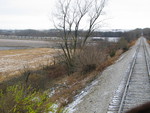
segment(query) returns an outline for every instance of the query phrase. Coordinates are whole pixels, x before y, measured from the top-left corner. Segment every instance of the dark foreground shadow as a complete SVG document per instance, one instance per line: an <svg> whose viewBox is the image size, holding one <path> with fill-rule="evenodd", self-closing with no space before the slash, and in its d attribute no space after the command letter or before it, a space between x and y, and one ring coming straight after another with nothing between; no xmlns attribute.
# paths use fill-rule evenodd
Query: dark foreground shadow
<svg viewBox="0 0 150 113"><path fill-rule="evenodd" d="M136 107L132 109L125 113L150 113L150 102L149 102L147 103L146 103L137 107Z"/></svg>

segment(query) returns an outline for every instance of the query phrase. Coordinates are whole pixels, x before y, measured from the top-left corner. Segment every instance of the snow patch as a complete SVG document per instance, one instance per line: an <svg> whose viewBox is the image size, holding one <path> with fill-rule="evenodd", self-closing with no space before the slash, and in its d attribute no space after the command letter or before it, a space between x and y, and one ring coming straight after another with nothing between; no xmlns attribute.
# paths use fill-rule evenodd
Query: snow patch
<svg viewBox="0 0 150 113"><path fill-rule="evenodd" d="M75 97L75 101L74 101L65 108L64 113L65 113L66 110L68 113L73 113L76 109L75 110L76 105L78 105L82 100L84 96L86 96L93 87L93 86L97 84L98 82L99 81L95 80L90 84L82 91L81 92L81 93L76 96Z"/></svg>

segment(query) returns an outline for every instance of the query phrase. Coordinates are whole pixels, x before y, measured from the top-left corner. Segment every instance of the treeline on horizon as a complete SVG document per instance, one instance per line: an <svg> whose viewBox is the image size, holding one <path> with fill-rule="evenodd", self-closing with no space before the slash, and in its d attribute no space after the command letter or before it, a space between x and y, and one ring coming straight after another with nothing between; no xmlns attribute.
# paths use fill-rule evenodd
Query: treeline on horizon
<svg viewBox="0 0 150 113"><path fill-rule="evenodd" d="M127 38L128 41L132 40L141 36L141 34L148 38L150 38L150 28L146 28L142 29L138 28L137 29L126 31L104 31L106 32L102 31L94 31L91 37L122 37ZM29 36L44 37L61 37L63 33L63 31L58 30L54 29L46 30L38 30L29 29L25 30L0 30L0 35L7 35L22 36ZM84 30L80 31L78 35L80 36L84 36L84 35L86 31L82 31Z"/></svg>
<svg viewBox="0 0 150 113"><path fill-rule="evenodd" d="M26 30L0 30L0 35L7 35L22 36L34 36L45 37L43 36L50 37L58 37L62 36L63 32L63 31L58 30L54 29L46 30L38 30L28 29ZM108 31L104 32L100 31L96 31L94 32L93 32L92 36L97 37L118 37L122 36L123 32L119 31L113 32L115 31L110 31L106 32ZM84 35L86 31L81 30L78 35L80 36L84 36ZM73 33L75 32L73 31L72 31Z"/></svg>

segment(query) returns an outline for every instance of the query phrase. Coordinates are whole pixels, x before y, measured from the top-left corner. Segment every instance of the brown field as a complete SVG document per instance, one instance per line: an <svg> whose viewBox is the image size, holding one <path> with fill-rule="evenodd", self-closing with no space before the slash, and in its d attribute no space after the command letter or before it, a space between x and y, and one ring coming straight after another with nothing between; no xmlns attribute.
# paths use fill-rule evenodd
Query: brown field
<svg viewBox="0 0 150 113"><path fill-rule="evenodd" d="M10 78L14 76L19 75L22 71L23 70L27 68L27 69L31 69L33 70L39 68L40 68L45 65L47 65L53 63L53 57L58 54L56 53L60 50L57 49L45 48L36 48L32 49L16 50L4 50L0 51L0 81L2 81Z"/></svg>

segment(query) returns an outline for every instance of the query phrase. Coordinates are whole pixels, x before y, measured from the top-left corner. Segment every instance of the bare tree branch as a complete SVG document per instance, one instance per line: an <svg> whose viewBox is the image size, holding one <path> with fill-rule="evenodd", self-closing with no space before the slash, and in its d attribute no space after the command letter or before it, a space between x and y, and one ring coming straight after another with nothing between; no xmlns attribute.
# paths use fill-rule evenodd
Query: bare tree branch
<svg viewBox="0 0 150 113"><path fill-rule="evenodd" d="M97 27L100 21L99 20L100 16L101 17L103 9L104 9L105 3L106 0L59 0L58 3L57 10L55 17L56 19L54 23L55 27L61 31L59 32L63 32L63 34L61 37L63 44L62 42L61 47L63 51L65 56L68 63L68 65L72 65L73 61L72 61L74 56L77 54L78 45L79 41L83 40L82 41L80 51L85 45L87 40L91 35ZM79 33L80 33L80 29L83 28L83 23L86 23L88 26L87 30L84 37L80 38L81 37ZM57 23L59 24L56 24Z"/></svg>

